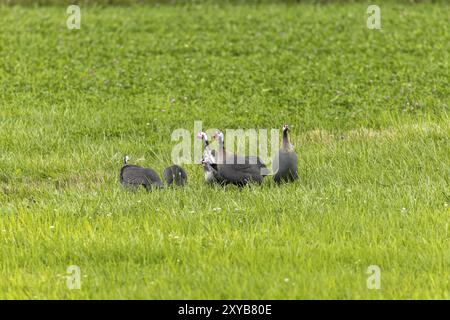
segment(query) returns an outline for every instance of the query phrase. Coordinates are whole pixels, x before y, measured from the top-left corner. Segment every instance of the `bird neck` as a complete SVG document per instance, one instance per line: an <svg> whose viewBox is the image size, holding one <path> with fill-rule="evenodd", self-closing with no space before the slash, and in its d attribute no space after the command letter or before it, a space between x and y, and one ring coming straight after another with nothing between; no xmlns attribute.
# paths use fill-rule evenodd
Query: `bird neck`
<svg viewBox="0 0 450 320"><path fill-rule="evenodd" d="M225 147L224 144L223 139L219 139L218 142L218 147L219 145L218 152L218 160L219 162L223 163L226 153Z"/></svg>
<svg viewBox="0 0 450 320"><path fill-rule="evenodd" d="M283 141L282 148L285 150L289 150L290 148L290 144L287 130L284 130L283 133Z"/></svg>

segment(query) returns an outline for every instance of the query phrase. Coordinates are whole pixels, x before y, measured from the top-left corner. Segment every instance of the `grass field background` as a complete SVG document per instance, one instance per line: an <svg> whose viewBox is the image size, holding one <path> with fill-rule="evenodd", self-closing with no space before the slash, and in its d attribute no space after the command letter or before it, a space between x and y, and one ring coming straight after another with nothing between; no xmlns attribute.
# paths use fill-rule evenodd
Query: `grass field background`
<svg viewBox="0 0 450 320"><path fill-rule="evenodd" d="M411 5L380 1L382 30L369 30L366 26L366 3L313 5L305 4L150 6L81 6L81 30L67 30L65 6L0 6L0 298L12 299L157 298L247 299L358 298L371 299L450 298L450 192L449 51L449 6L443 3ZM205 187L200 165L184 165L190 178L187 188L135 193L124 191L117 182L123 154L129 154L133 163L154 167L160 173L170 162L172 130L179 128L193 129L194 120L201 120L206 128L279 128L286 122L292 126L292 140L299 155L300 181L276 187L269 179L260 187ZM79 265L82 275L82 290L67 290L65 272L69 265ZM373 264L381 268L381 290L368 290L366 269Z"/></svg>

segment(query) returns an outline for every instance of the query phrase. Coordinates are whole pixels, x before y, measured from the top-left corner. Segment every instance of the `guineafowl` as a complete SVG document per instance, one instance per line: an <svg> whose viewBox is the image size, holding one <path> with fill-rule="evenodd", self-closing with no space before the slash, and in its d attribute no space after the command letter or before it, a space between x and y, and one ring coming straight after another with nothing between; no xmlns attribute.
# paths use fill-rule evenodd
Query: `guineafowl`
<svg viewBox="0 0 450 320"><path fill-rule="evenodd" d="M215 140L218 140L219 146L217 153L217 170L219 175L225 182L241 186L242 186L250 182L262 183L263 179L268 173L268 171L265 165L258 157L250 156L243 157L230 153L225 150L223 133L219 131L214 136Z"/></svg>
<svg viewBox="0 0 450 320"><path fill-rule="evenodd" d="M129 188L136 188L140 186L143 186L149 191L154 188L162 188L163 184L159 176L153 169L149 168L145 168L135 165L128 165L129 157L125 155L124 160L124 165L121 169L120 174L120 181L123 186Z"/></svg>
<svg viewBox="0 0 450 320"><path fill-rule="evenodd" d="M286 123L282 128L283 134L282 146L275 156L273 160L273 168L274 180L278 183L283 181L286 182L293 181L298 179L298 157L294 150L294 145L290 144L288 135L289 127Z"/></svg>
<svg viewBox="0 0 450 320"><path fill-rule="evenodd" d="M166 181L168 185L170 185L174 184L178 186L184 186L187 182L187 175L184 169L177 165L173 165L171 166L166 168L163 173L163 176Z"/></svg>

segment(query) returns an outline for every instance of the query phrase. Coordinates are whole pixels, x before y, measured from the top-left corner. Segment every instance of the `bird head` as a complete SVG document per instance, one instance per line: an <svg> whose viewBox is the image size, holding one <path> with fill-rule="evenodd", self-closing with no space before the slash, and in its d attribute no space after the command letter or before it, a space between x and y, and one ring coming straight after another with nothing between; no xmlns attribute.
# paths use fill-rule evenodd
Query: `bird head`
<svg viewBox="0 0 450 320"><path fill-rule="evenodd" d="M288 132L289 131L289 127L288 124L284 124L282 128L283 132Z"/></svg>
<svg viewBox="0 0 450 320"><path fill-rule="evenodd" d="M214 136L214 140L216 140L220 142L223 142L224 136L222 132L221 131L217 131Z"/></svg>
<svg viewBox="0 0 450 320"><path fill-rule="evenodd" d="M123 159L125 166L127 164L129 160L129 156L127 155L125 155Z"/></svg>
<svg viewBox="0 0 450 320"><path fill-rule="evenodd" d="M197 134L197 138L202 140L206 141L208 140L207 136L205 132L200 132Z"/></svg>

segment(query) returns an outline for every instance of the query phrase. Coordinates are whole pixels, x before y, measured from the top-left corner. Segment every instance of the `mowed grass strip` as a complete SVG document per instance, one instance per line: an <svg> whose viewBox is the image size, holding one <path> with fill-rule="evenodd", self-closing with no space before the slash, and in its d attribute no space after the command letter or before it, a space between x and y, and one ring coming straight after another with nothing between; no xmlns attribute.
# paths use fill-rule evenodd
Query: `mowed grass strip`
<svg viewBox="0 0 450 320"><path fill-rule="evenodd" d="M367 30L365 4L284 6L280 5L243 6L82 7L82 30L66 30L64 7L1 7L0 60L0 213L0 298L226 298L450 298L449 186L450 142L448 70L449 35L447 5L394 5L387 2L382 8L382 31ZM169 189L151 193L124 191L117 182L122 155L128 153L134 163L151 166L160 172L170 163L171 131L181 127L193 131L193 121L202 120L205 128L280 128L285 121L292 125L292 140L299 155L300 181L278 187L268 179L261 187L205 187L200 165L186 165L190 184L184 189ZM79 265L82 273L82 290L69 290L66 285L67 266ZM377 264L381 270L381 290L368 290L366 283L368 266Z"/></svg>

